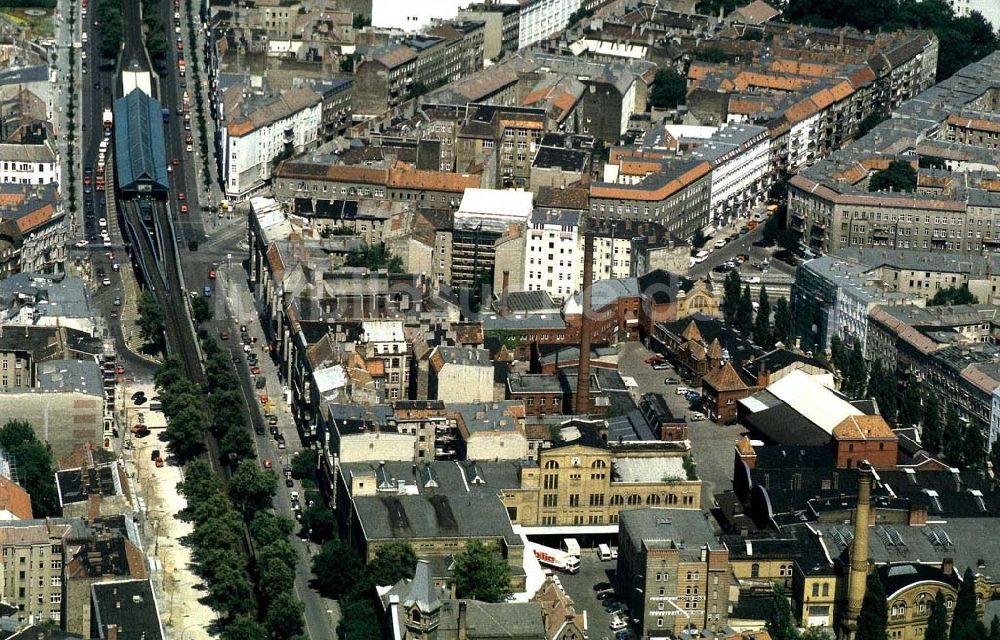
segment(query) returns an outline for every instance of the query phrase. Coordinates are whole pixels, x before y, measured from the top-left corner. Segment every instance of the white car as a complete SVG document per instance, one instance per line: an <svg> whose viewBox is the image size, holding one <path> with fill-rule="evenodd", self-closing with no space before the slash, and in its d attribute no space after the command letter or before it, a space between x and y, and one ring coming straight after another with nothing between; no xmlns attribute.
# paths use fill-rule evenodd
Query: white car
<svg viewBox="0 0 1000 640"><path fill-rule="evenodd" d="M88 246L88 241L86 240L80 240L76 242L74 246L78 248L84 248Z"/></svg>
<svg viewBox="0 0 1000 640"><path fill-rule="evenodd" d="M703 421L707 418L706 417L703 413L699 412L693 412L691 415L691 420L692 422Z"/></svg>
<svg viewBox="0 0 1000 640"><path fill-rule="evenodd" d="M610 629L616 631L627 628L627 623L619 618L617 617L613 617L609 625Z"/></svg>
<svg viewBox="0 0 1000 640"><path fill-rule="evenodd" d="M102 228L107 226L107 220L104 218L100 218L99 221L99 226L102 227Z"/></svg>
<svg viewBox="0 0 1000 640"><path fill-rule="evenodd" d="M190 144L189 143L186 147L186 151L188 152L192 152L193 150L193 146Z"/></svg>
<svg viewBox="0 0 1000 640"><path fill-rule="evenodd" d="M106 277L104 277L102 281L103 286L109 286L111 285L111 281L110 278Z"/></svg>
<svg viewBox="0 0 1000 640"><path fill-rule="evenodd" d="M112 244L110 237L105 237L103 242L103 246L111 248Z"/></svg>

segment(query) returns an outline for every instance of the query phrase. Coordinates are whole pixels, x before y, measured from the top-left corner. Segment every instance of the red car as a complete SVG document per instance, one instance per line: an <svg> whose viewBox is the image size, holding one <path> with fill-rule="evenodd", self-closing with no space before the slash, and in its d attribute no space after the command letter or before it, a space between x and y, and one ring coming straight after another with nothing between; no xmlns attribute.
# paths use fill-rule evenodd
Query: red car
<svg viewBox="0 0 1000 640"><path fill-rule="evenodd" d="M179 50L183 50L183 42L179 40L177 42L177 49Z"/></svg>
<svg viewBox="0 0 1000 640"><path fill-rule="evenodd" d="M645 364L651 365L655 363L664 359L664 357L660 354L654 354L644 360Z"/></svg>
<svg viewBox="0 0 1000 640"><path fill-rule="evenodd" d="M228 331L221 331L220 334L220 338L223 340L229 340L229 335Z"/></svg>
<svg viewBox="0 0 1000 640"><path fill-rule="evenodd" d="M209 279L216 279L216 272L214 269L210 269L212 270L209 270L208 275Z"/></svg>
<svg viewBox="0 0 1000 640"><path fill-rule="evenodd" d="M180 213L185 214L189 213L188 212L188 207L185 203L180 206Z"/></svg>
<svg viewBox="0 0 1000 640"><path fill-rule="evenodd" d="M172 165L174 166L178 166L180 163L178 158L174 158L172 161Z"/></svg>
<svg viewBox="0 0 1000 640"><path fill-rule="evenodd" d="M271 469L273 465L272 461L268 458L264 458L266 459L263 459L263 464L264 468Z"/></svg>
<svg viewBox="0 0 1000 640"><path fill-rule="evenodd" d="M123 375L125 372L125 368L119 365L116 369L116 374L119 375Z"/></svg>
<svg viewBox="0 0 1000 640"><path fill-rule="evenodd" d="M267 395L262 393L259 397L261 404L267 404L269 399Z"/></svg>
<svg viewBox="0 0 1000 640"><path fill-rule="evenodd" d="M83 180L84 185L88 185L92 184L92 179L89 177L85 176Z"/></svg>
<svg viewBox="0 0 1000 640"><path fill-rule="evenodd" d="M256 375L255 376L260 374L260 370L259 367L255 366L251 367L250 371L252 375Z"/></svg>
<svg viewBox="0 0 1000 640"><path fill-rule="evenodd" d="M179 201L184 201L186 198L184 192L178 192L177 197Z"/></svg>

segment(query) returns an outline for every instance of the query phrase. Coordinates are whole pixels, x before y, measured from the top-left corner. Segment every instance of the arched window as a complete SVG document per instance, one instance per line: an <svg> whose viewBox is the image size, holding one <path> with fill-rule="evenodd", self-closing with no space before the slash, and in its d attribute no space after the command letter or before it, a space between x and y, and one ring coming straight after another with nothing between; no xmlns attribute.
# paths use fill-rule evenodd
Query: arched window
<svg viewBox="0 0 1000 640"><path fill-rule="evenodd" d="M751 567L751 578L759 578L760 572L760 565L757 563L753 563Z"/></svg>
<svg viewBox="0 0 1000 640"><path fill-rule="evenodd" d="M829 596L829 583L823 583L822 588L822 594L825 598Z"/></svg>
<svg viewBox="0 0 1000 640"><path fill-rule="evenodd" d="M599 469L603 469L607 467L606 463L602 460L598 459L600 460L595 460L592 464L592 468Z"/></svg>
<svg viewBox="0 0 1000 640"><path fill-rule="evenodd" d="M545 468L548 469L558 469L559 467L559 463L553 460L550 460L545 463Z"/></svg>
<svg viewBox="0 0 1000 640"><path fill-rule="evenodd" d="M628 504L631 505L636 505L641 504L641 497L638 495L633 494L628 497Z"/></svg>
<svg viewBox="0 0 1000 640"><path fill-rule="evenodd" d="M672 505L677 503L677 496L674 494L669 494L668 493L666 503Z"/></svg>
<svg viewBox="0 0 1000 640"><path fill-rule="evenodd" d="M648 505L656 505L660 504L660 498L657 494L652 494L647 496L646 503Z"/></svg>
<svg viewBox="0 0 1000 640"><path fill-rule="evenodd" d="M906 612L906 605L905 601L899 601L894 603L891 608L893 616L897 617L901 617L905 616Z"/></svg>
<svg viewBox="0 0 1000 640"><path fill-rule="evenodd" d="M812 596L814 597L818 597L819 595L819 584L817 583L813 583L812 586Z"/></svg>
<svg viewBox="0 0 1000 640"><path fill-rule="evenodd" d="M952 609L954 605L954 599L951 597L947 597L945 602L946 608L947 609Z"/></svg>
<svg viewBox="0 0 1000 640"><path fill-rule="evenodd" d="M920 613L925 613L927 609L927 605L929 598L929 593L923 592L918 594L916 602L917 612Z"/></svg>
<svg viewBox="0 0 1000 640"><path fill-rule="evenodd" d="M616 506L624 504L624 500L623 496L619 495L613 495L610 501L610 506Z"/></svg>

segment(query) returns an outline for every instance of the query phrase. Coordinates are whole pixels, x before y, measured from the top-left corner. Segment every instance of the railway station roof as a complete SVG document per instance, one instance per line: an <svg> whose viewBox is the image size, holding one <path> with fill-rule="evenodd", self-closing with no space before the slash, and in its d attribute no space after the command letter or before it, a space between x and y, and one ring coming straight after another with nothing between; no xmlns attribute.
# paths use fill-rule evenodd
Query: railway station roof
<svg viewBox="0 0 1000 640"><path fill-rule="evenodd" d="M127 95L115 101L114 108L115 140L115 155L119 189L125 191L151 191L168 189L168 176L161 103L139 89L135 89Z"/></svg>

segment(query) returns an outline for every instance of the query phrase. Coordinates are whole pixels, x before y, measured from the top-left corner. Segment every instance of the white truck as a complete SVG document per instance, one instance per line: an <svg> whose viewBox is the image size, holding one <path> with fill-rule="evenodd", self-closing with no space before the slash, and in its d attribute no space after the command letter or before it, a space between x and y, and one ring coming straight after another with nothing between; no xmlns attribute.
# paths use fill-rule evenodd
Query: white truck
<svg viewBox="0 0 1000 640"><path fill-rule="evenodd" d="M558 549L531 542L528 543L533 554L540 563L559 569L568 573L574 574L578 572L580 567L580 550L579 545L575 539L570 538L563 541L563 549Z"/></svg>

